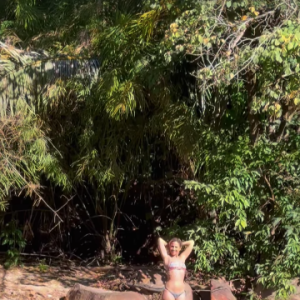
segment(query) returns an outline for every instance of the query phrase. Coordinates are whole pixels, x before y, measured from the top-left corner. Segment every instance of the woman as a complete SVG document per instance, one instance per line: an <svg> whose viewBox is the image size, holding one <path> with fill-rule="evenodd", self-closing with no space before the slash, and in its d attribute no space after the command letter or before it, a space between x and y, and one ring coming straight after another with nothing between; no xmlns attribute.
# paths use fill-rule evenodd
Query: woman
<svg viewBox="0 0 300 300"><path fill-rule="evenodd" d="M158 240L158 248L162 257L164 261L165 266L167 270L168 279L165 286L165 289L162 295L162 300L185 300L184 279L186 270L185 261L190 254L192 250L194 245L194 241L192 240L184 242L177 238L171 239L169 243L160 238ZM186 247L184 251L180 255L181 247Z"/></svg>

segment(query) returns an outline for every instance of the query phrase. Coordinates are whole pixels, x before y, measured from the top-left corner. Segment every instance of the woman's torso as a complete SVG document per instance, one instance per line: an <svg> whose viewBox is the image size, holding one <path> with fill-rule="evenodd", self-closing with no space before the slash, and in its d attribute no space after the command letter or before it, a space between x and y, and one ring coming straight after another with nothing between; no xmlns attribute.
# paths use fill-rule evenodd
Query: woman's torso
<svg viewBox="0 0 300 300"><path fill-rule="evenodd" d="M169 256L168 261L165 262L165 267L167 271L168 279L166 285L167 289L168 289L175 293L179 293L183 291L184 289L184 281L186 270L185 261L181 259L178 257L174 258Z"/></svg>

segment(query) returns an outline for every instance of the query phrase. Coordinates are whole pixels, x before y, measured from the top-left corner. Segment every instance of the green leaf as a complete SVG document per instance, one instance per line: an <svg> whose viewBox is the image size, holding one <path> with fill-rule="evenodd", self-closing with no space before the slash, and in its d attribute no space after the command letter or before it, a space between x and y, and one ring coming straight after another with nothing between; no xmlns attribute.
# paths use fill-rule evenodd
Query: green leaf
<svg viewBox="0 0 300 300"><path fill-rule="evenodd" d="M277 62L282 63L282 61L283 61L279 52L280 51L276 51L275 53L275 57Z"/></svg>
<svg viewBox="0 0 300 300"><path fill-rule="evenodd" d="M247 221L244 219L242 219L241 222L241 226L244 228L248 227L247 226Z"/></svg>
<svg viewBox="0 0 300 300"><path fill-rule="evenodd" d="M287 48L289 50L293 50L294 46L294 44L295 43L292 42L288 43Z"/></svg>

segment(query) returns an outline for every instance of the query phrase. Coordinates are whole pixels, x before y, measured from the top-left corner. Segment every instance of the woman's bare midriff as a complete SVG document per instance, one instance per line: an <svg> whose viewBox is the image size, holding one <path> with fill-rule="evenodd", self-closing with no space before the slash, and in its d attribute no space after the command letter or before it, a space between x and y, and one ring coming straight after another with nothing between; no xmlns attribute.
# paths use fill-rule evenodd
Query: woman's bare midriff
<svg viewBox="0 0 300 300"><path fill-rule="evenodd" d="M174 269L168 271L168 280L166 283L166 288L171 291L175 293L180 293L184 291L184 281L186 270L184 269Z"/></svg>

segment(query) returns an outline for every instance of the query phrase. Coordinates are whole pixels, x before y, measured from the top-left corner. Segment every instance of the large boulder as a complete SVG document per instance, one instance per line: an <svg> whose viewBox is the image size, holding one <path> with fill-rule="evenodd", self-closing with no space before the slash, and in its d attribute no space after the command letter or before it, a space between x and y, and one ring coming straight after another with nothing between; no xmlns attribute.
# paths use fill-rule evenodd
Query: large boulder
<svg viewBox="0 0 300 300"><path fill-rule="evenodd" d="M230 286L225 280L221 279L212 279L211 282L211 300L236 300L235 296L232 294Z"/></svg>
<svg viewBox="0 0 300 300"><path fill-rule="evenodd" d="M66 300L147 300L144 296L139 294L135 292L117 292L109 291L102 289L89 287L79 284L75 284L73 288L69 291L65 299Z"/></svg>

